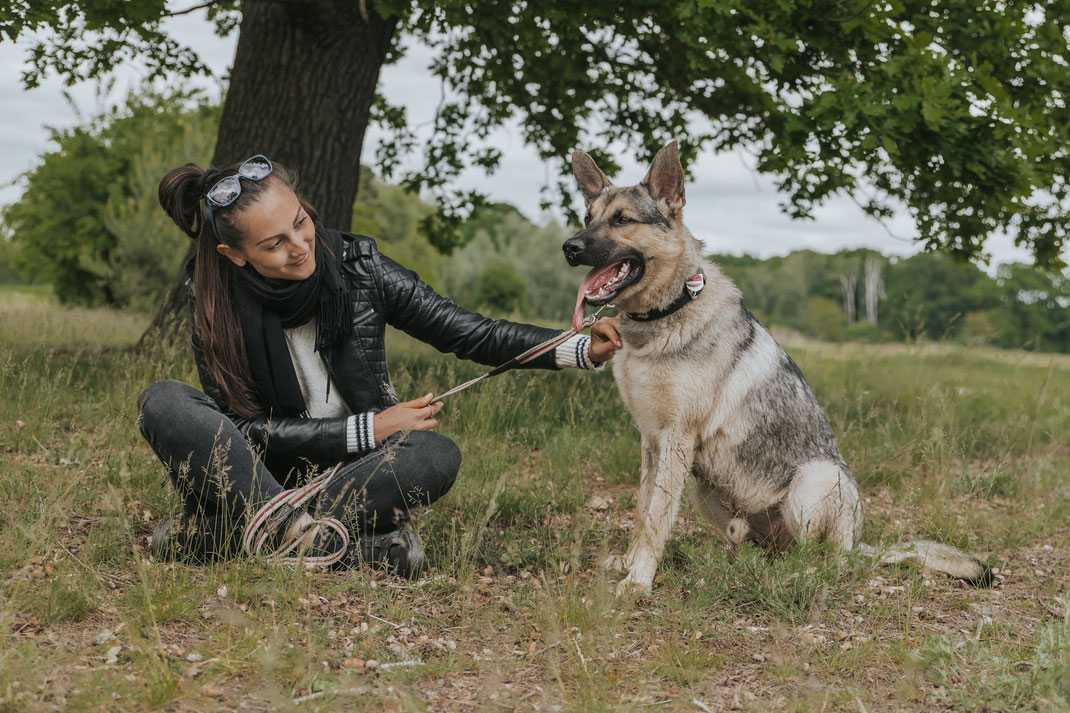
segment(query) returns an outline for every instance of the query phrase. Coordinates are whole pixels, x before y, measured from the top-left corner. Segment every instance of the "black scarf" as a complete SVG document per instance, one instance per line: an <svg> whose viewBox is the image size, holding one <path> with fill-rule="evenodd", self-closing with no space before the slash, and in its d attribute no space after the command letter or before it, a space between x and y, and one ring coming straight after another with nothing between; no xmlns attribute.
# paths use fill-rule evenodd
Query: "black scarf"
<svg viewBox="0 0 1070 713"><path fill-rule="evenodd" d="M326 356L330 347L352 335L352 306L347 285L340 272L343 253L343 242L340 233L326 230L316 223L315 258L316 266L313 273L304 280L267 280L248 264L236 269L235 292L237 312L242 325L250 370L260 402L274 415L293 416L307 415L307 409L286 343L283 329L306 324L314 315L317 319L316 350Z"/></svg>

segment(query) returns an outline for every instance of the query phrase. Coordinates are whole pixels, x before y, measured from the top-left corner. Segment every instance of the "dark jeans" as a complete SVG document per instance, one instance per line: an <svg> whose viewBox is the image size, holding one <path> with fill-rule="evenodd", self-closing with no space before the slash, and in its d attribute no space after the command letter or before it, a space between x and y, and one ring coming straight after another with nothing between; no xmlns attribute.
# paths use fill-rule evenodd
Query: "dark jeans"
<svg viewBox="0 0 1070 713"><path fill-rule="evenodd" d="M146 388L138 398L139 429L163 464L184 504L181 528L174 528L180 550L200 559L236 554L240 549L241 534L246 518L287 487L295 487L302 474L288 473L277 479L263 464L265 454L249 443L230 418L221 412L215 401L196 389L178 381L160 381ZM406 522L412 507L428 505L447 493L455 479L462 459L458 447L447 437L431 430L392 434L375 449L351 461L339 471L309 509L313 515L337 517L347 528L355 542L364 533L392 532Z"/></svg>

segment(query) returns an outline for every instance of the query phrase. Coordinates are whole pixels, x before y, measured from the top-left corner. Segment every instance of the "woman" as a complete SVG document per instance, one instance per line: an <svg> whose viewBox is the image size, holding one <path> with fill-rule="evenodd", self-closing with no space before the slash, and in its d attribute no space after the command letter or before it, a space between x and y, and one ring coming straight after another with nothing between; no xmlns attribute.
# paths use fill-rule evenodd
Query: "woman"
<svg viewBox="0 0 1070 713"><path fill-rule="evenodd" d="M368 561L414 578L424 569L423 550L413 531L405 527L411 507L433 503L450 489L460 466L460 451L450 439L434 431L442 404L429 395L399 403L387 372L383 336L388 323L444 351L491 366L501 363L560 332L482 317L437 294L415 274L380 253L371 238L323 228L313 208L296 193L290 173L261 155L220 172L188 164L170 171L159 184L159 200L170 217L196 244L195 258L187 265L193 348L203 392L174 380L152 384L138 398L140 430L166 467L184 510L158 524L150 546L154 557L202 560L245 552L277 561L345 567ZM525 367L598 369L621 345L616 320L600 320L592 329L592 338L578 335Z"/></svg>

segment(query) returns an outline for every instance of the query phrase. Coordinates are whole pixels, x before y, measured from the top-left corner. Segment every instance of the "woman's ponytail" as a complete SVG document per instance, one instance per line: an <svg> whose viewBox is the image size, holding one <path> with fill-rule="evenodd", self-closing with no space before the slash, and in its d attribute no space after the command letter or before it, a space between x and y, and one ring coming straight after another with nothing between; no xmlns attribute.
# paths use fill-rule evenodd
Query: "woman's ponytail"
<svg viewBox="0 0 1070 713"><path fill-rule="evenodd" d="M234 302L234 266L215 248L220 241L237 248L240 243L240 234L231 216L216 217L222 235L217 237L210 222L204 196L213 181L236 173L238 165L221 172L214 169L204 170L195 164L189 163L167 172L159 184L158 195L161 206L176 225L194 241L195 258L193 279L196 298L193 319L200 336L202 352L209 376L217 387L230 411L244 417L265 416L265 409L256 400L254 382L249 372L243 331Z"/></svg>
<svg viewBox="0 0 1070 713"><path fill-rule="evenodd" d="M168 172L159 183L158 198L163 209L177 226L191 239L198 239L204 226L203 203L203 177L209 173L194 163L189 163Z"/></svg>

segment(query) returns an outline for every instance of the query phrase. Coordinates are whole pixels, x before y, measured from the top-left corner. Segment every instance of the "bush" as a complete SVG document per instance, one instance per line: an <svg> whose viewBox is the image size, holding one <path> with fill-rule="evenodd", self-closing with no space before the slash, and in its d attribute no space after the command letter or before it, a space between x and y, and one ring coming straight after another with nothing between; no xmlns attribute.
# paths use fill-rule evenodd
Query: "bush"
<svg viewBox="0 0 1070 713"><path fill-rule="evenodd" d="M497 263L486 266L480 276L476 286L474 299L477 306L499 314L507 314L524 310L526 299L526 285L522 277L512 265Z"/></svg>
<svg viewBox="0 0 1070 713"><path fill-rule="evenodd" d="M177 166L191 161L207 167L215 135L215 123L202 120L187 123L180 141L170 145L146 145L134 161L128 180L130 195L109 200L102 213L103 224L115 240L106 263L97 269L97 273L109 286L116 305L146 312L156 310L171 287L179 271L190 242L160 207L157 195L159 181L166 172Z"/></svg>
<svg viewBox="0 0 1070 713"><path fill-rule="evenodd" d="M3 209L2 222L17 248L16 267L28 282L51 282L56 296L63 303L120 307L142 302L141 291L128 287L137 266L153 265L146 277L137 276L138 284L152 285L159 259L146 259L145 252L160 249L169 253L161 262L170 266L173 241L158 238L154 230L158 223L148 218L160 176L147 176L146 162L156 168L168 162L181 163L210 156L219 108L205 102L199 92L180 89L166 95L147 88L129 95L124 104L95 116L85 125L63 130L51 129L50 138L58 147L42 156L39 165L25 173L26 188L19 200ZM185 152L189 128L194 123L208 140L200 143L197 152ZM126 219L137 224L125 227Z"/></svg>
<svg viewBox="0 0 1070 713"><path fill-rule="evenodd" d="M843 334L843 338L848 341L852 341L870 343L877 343L881 341L882 334L879 326L863 321L844 326Z"/></svg>
<svg viewBox="0 0 1070 713"><path fill-rule="evenodd" d="M806 335L827 341L840 341L844 338L845 328L843 312L838 304L834 300L824 297L810 297L806 302L805 309L799 320L799 327Z"/></svg>
<svg viewBox="0 0 1070 713"><path fill-rule="evenodd" d="M542 226L534 225L512 206L497 204L484 209L468 229L472 231L471 241L463 248L456 251L440 265L439 274L442 286L457 302L466 307L480 304L475 288L488 264L510 265L526 286L526 302L523 312L524 318L555 322L561 324L570 321L579 284L586 269L570 268L562 257L561 244L569 235L565 229L553 223Z"/></svg>
<svg viewBox="0 0 1070 713"><path fill-rule="evenodd" d="M986 311L976 311L968 314L963 318L960 330L961 341L968 346L984 346L994 343L996 336L996 332Z"/></svg>
<svg viewBox="0 0 1070 713"><path fill-rule="evenodd" d="M0 284L16 284L22 281L15 267L16 245L0 231Z"/></svg>

